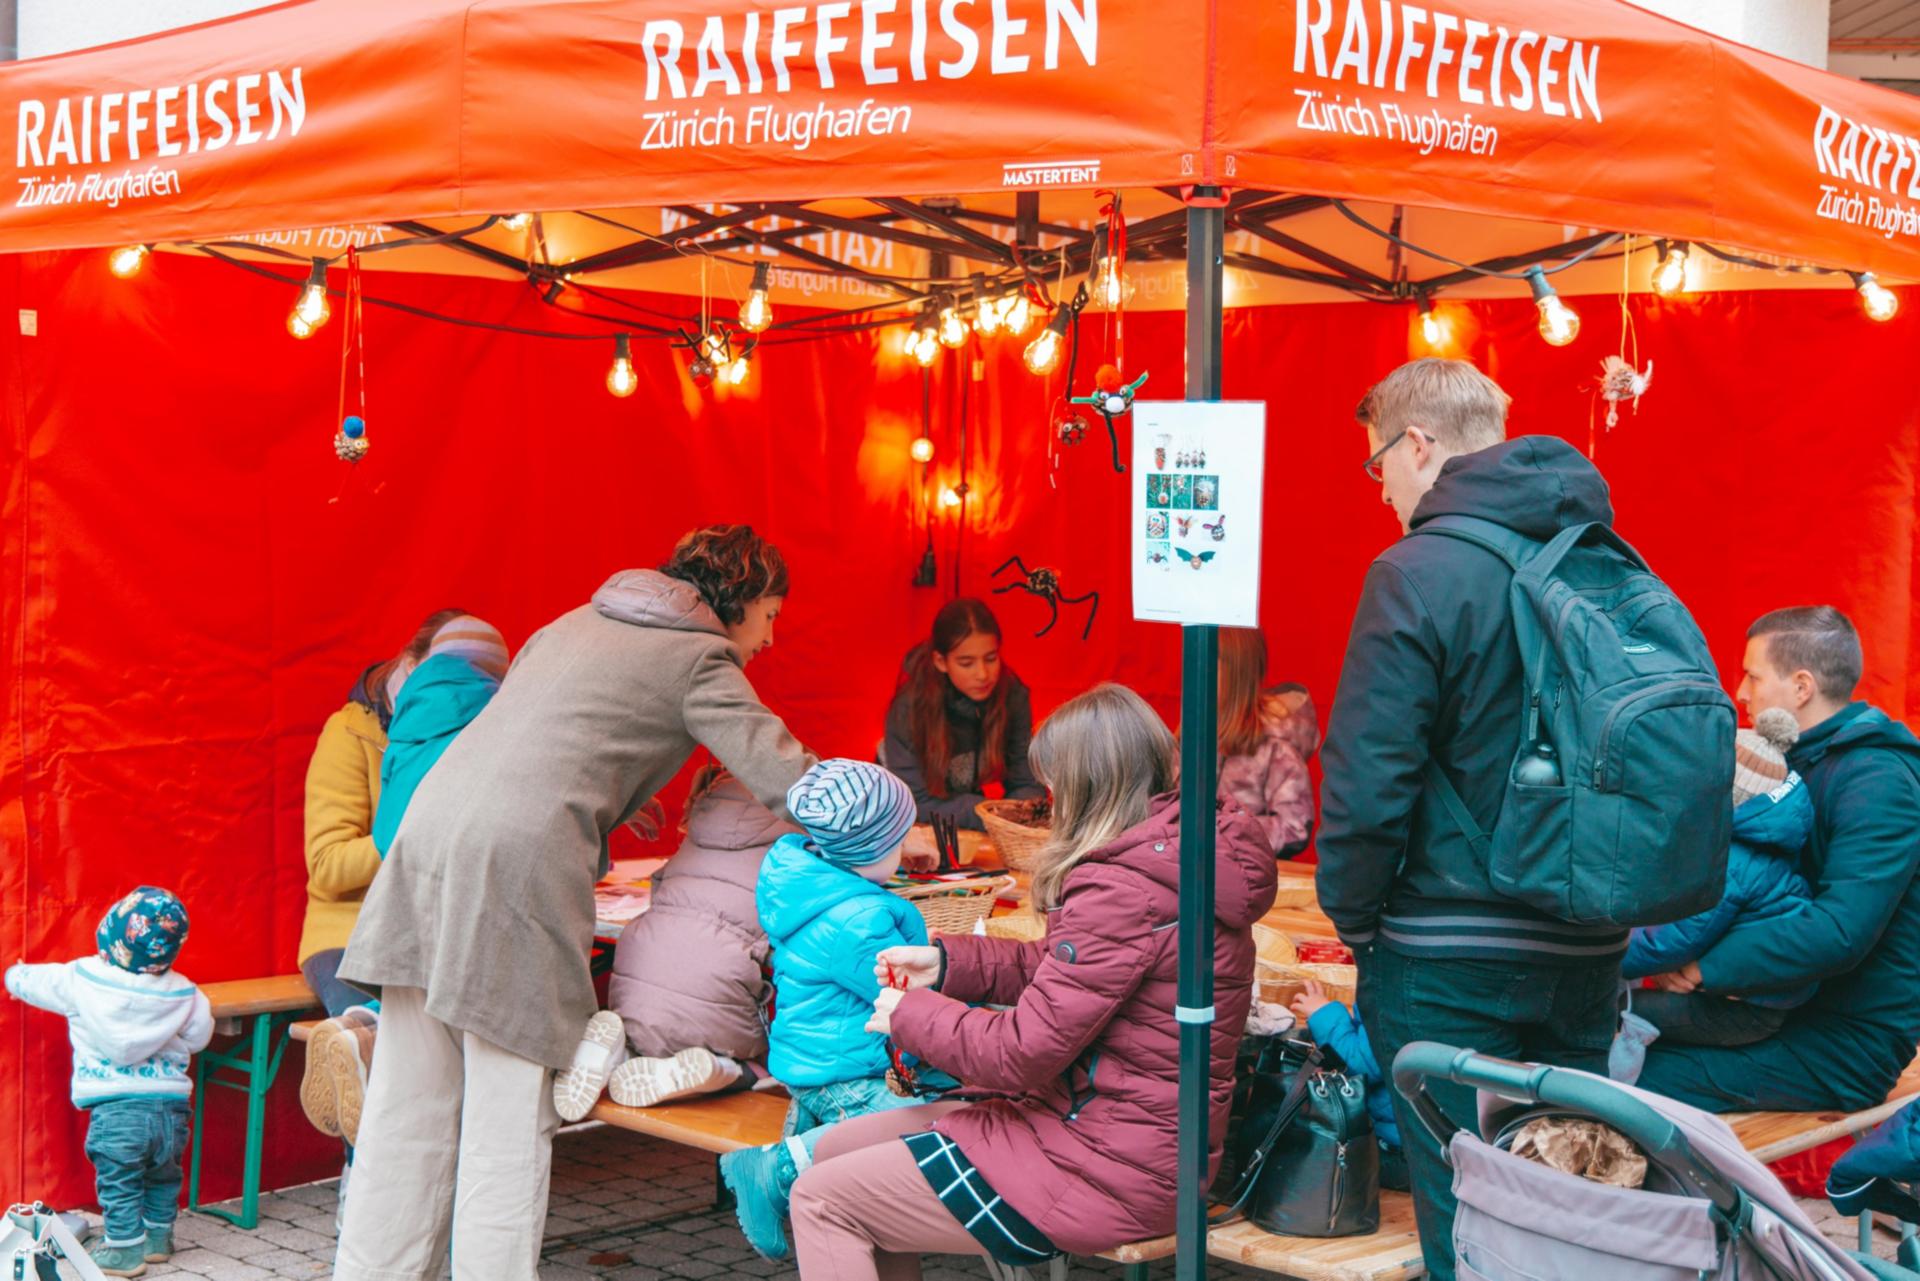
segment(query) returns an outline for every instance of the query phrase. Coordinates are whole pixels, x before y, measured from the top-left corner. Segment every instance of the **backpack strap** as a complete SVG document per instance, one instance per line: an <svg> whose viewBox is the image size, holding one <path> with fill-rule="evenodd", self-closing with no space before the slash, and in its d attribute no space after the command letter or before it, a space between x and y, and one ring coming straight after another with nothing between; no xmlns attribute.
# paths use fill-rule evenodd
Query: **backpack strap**
<svg viewBox="0 0 1920 1281"><path fill-rule="evenodd" d="M1492 521L1473 516L1449 514L1435 517L1421 523L1412 533L1440 535L1476 545L1498 557L1516 572L1529 560L1540 544L1516 531Z"/></svg>
<svg viewBox="0 0 1920 1281"><path fill-rule="evenodd" d="M1437 761L1430 756L1422 774L1431 791L1438 797L1477 855L1484 856L1492 835L1479 826L1457 790Z"/></svg>

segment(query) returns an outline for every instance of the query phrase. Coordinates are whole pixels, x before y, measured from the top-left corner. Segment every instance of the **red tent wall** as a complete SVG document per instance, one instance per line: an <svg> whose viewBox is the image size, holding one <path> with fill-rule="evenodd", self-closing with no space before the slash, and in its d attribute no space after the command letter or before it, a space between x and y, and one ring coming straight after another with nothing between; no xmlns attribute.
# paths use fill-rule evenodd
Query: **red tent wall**
<svg viewBox="0 0 1920 1281"><path fill-rule="evenodd" d="M292 291L218 265L161 254L135 282L111 281L100 252L1 258L0 649L8 675L0 751L0 958L65 959L88 949L93 921L113 894L143 880L176 887L196 915L182 970L201 981L291 970L303 906L301 780L314 733L366 663L393 650L429 610L454 603L495 620L515 644L621 567L658 561L681 530L708 520L752 520L789 553L795 588L774 650L749 669L766 697L820 751L870 754L898 664L951 585L956 519L937 517L942 588L908 586L924 542L906 447L920 423L922 376L874 334L763 348L750 386L728 394L694 389L679 354L638 342L639 394L617 402L602 387L611 343L554 343L454 327L368 308L371 456L357 474L335 460L340 322L303 344L281 326ZM1735 682L1746 621L1773 605L1831 599L1867 633L1867 696L1904 715L1915 695L1913 514L1920 406L1896 377L1920 327L1914 305L1888 326L1867 323L1846 291L1633 301L1641 354L1657 361L1650 396L1597 443L1625 532L1679 588ZM1042 711L1099 677L1126 680L1175 713L1178 635L1129 622L1125 491L1098 433L1048 464L1049 392L1002 342L964 390L950 354L932 385L936 486L957 480L956 411L965 390L974 499L961 563L963 588L978 595L1008 555L1058 567L1069 590L1104 593L1091 641L1080 642L1077 611L1038 641L1044 606L1021 593L996 598L1011 662L1033 685ZM1401 309L1344 304L1228 313L1225 393L1270 404L1265 604L1274 677L1305 680L1326 710L1364 564L1397 532L1357 465L1366 451L1350 410L1365 386L1408 355L1410 314ZM65 1101L69 1059L56 1019L0 1003L0 1186L70 1204L91 1196L79 1117ZM1589 439L1595 374L1618 333L1610 302L1585 298L1586 334L1564 351L1540 343L1526 303L1461 304L1453 313L1466 349L1514 394L1513 430ZM451 314L549 327L562 323L519 285L372 274L368 290ZM324 1176L338 1155L293 1108L294 1053L268 1129L271 1181ZM1127 317L1129 368L1152 371L1146 394L1176 395L1183 381L1180 315ZM209 1167L215 1195L232 1191L239 1118L224 1097L213 1106ZM1080 379L1090 379L1106 324L1089 313ZM36 311L37 335L20 335L15 309Z"/></svg>

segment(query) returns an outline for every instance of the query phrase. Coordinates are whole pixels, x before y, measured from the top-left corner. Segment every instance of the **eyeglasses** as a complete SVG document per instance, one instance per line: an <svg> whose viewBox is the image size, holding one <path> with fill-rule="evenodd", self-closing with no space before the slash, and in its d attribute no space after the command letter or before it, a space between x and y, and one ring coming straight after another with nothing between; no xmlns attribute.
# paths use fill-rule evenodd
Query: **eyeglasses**
<svg viewBox="0 0 1920 1281"><path fill-rule="evenodd" d="M1408 433L1411 428L1401 430L1363 463L1363 470L1370 479L1377 483L1383 482L1382 460Z"/></svg>

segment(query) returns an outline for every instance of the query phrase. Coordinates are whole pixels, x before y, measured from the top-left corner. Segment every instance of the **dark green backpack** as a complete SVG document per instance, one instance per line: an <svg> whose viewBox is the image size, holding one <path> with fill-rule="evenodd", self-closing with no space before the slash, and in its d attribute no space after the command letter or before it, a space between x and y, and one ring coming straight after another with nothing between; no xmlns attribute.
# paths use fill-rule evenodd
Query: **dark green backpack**
<svg viewBox="0 0 1920 1281"><path fill-rule="evenodd" d="M1724 895L1737 713L1717 677L1705 640L1685 607L1636 552L1603 523L1573 525L1543 544L1490 521L1450 514L1425 521L1416 532L1460 539L1489 550L1513 568L1509 605L1524 670L1526 695L1515 756L1500 812L1491 832L1481 830L1443 770L1430 760L1425 779L1490 869L1491 882L1498 891L1571 923L1629 926L1669 923L1712 906Z"/></svg>

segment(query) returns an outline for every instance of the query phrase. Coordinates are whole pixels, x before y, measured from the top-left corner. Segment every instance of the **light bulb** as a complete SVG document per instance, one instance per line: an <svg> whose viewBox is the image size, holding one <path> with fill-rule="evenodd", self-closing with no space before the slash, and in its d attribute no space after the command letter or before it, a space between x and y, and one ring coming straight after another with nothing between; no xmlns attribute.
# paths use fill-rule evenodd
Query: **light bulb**
<svg viewBox="0 0 1920 1281"><path fill-rule="evenodd" d="M960 316L957 306L949 304L941 310L939 319L938 340L942 345L952 349L957 349L963 346L967 338L967 326Z"/></svg>
<svg viewBox="0 0 1920 1281"><path fill-rule="evenodd" d="M1024 290L1020 290L1007 298L1002 320L1002 327L1009 334L1015 336L1023 335L1032 324L1033 310Z"/></svg>
<svg viewBox="0 0 1920 1281"><path fill-rule="evenodd" d="M625 398L633 394L637 388L638 382L631 358L629 335L616 335L616 348L614 358L606 376L606 385L609 392L616 397Z"/></svg>
<svg viewBox="0 0 1920 1281"><path fill-rule="evenodd" d="M963 500L953 487L943 487L940 492L938 501L941 507L949 509L959 507Z"/></svg>
<svg viewBox="0 0 1920 1281"><path fill-rule="evenodd" d="M1652 279L1652 290L1661 297L1673 297L1686 292L1686 271L1688 256L1686 244L1674 243L1666 252L1662 260L1655 268Z"/></svg>
<svg viewBox="0 0 1920 1281"><path fill-rule="evenodd" d="M1446 335L1445 325L1434 312L1430 303L1423 299L1420 306L1422 334L1425 344L1431 349L1439 349L1445 345Z"/></svg>
<svg viewBox="0 0 1920 1281"><path fill-rule="evenodd" d="M1540 316L1538 328L1541 335L1550 345L1565 346L1574 341L1579 332L1580 322L1578 315L1561 300L1546 279L1543 270L1537 265L1527 269L1526 273Z"/></svg>
<svg viewBox="0 0 1920 1281"><path fill-rule="evenodd" d="M700 357L710 362L718 363L728 348L728 341L725 331L716 324L702 336L697 345L697 350Z"/></svg>
<svg viewBox="0 0 1920 1281"><path fill-rule="evenodd" d="M1089 284L1089 292L1096 309L1115 310L1131 300L1135 291L1134 285L1122 269L1116 269L1110 256L1102 256Z"/></svg>
<svg viewBox="0 0 1920 1281"><path fill-rule="evenodd" d="M755 265L748 295L740 310L740 324L748 332L759 333L767 329L772 323L773 315L768 296L770 264L760 263Z"/></svg>
<svg viewBox="0 0 1920 1281"><path fill-rule="evenodd" d="M977 332L984 337L990 337L999 332L1004 325L1004 313L1001 300L994 298L986 298L978 302L974 324Z"/></svg>
<svg viewBox="0 0 1920 1281"><path fill-rule="evenodd" d="M744 354L737 357L726 366L722 375L724 381L731 386L740 386L745 380L749 371L749 364L748 357Z"/></svg>
<svg viewBox="0 0 1920 1281"><path fill-rule="evenodd" d="M1894 318L1899 308L1899 297L1879 284L1872 272L1860 272L1853 277L1867 315L1876 322L1884 322Z"/></svg>
<svg viewBox="0 0 1920 1281"><path fill-rule="evenodd" d="M940 353L940 345L931 323L923 321L909 341L909 352L922 367L932 366Z"/></svg>
<svg viewBox="0 0 1920 1281"><path fill-rule="evenodd" d="M909 452L912 459L916 462L924 464L930 462L934 455L934 444L931 439L923 436L916 439L911 443Z"/></svg>
<svg viewBox="0 0 1920 1281"><path fill-rule="evenodd" d="M109 264L110 270L114 276L124 279L133 277L140 272L150 252L149 246L142 244L119 247L110 253Z"/></svg>
<svg viewBox="0 0 1920 1281"><path fill-rule="evenodd" d="M1026 347L1023 358L1027 367L1035 375L1047 375L1058 367L1063 353L1065 332L1069 310L1063 305L1055 313L1047 328Z"/></svg>
<svg viewBox="0 0 1920 1281"><path fill-rule="evenodd" d="M308 279L288 316L287 327L290 333L298 339L308 338L326 323L331 316L326 286L326 266L323 260L315 259Z"/></svg>
<svg viewBox="0 0 1920 1281"><path fill-rule="evenodd" d="M518 232L526 230L530 225L533 217L532 213L516 213L502 218L502 226L509 231Z"/></svg>

